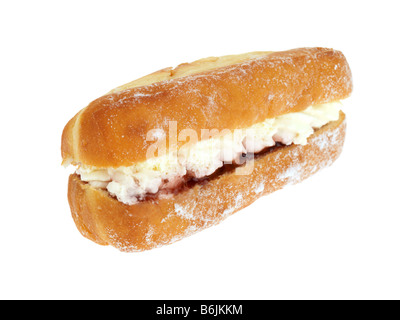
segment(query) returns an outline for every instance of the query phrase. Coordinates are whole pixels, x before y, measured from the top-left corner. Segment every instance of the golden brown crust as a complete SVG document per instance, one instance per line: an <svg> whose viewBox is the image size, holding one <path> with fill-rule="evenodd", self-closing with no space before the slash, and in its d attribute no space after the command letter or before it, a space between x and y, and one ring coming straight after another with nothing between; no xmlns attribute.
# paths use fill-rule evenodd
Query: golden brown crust
<svg viewBox="0 0 400 320"><path fill-rule="evenodd" d="M205 184L198 184L177 194L170 198L145 201L131 206L124 204L109 196L108 192L92 187L86 183L81 181L78 175L70 175L68 196L73 218L78 228L84 236L102 245L108 244L114 246L122 251L139 251L146 250L171 243L200 230L218 223L228 216L250 204L263 195L269 194L289 184L298 183L324 167L330 165L340 155L345 137L345 117L342 112L339 120L328 124L318 130L308 138L308 144L304 146L294 145L282 147L255 159L253 172L249 175L238 175L233 172L227 172L214 178Z"/></svg>
<svg viewBox="0 0 400 320"><path fill-rule="evenodd" d="M186 70L180 71L182 76L176 78L170 69L161 70L162 75L156 73L153 77L156 81L172 75L171 79L143 86L134 86L123 91L117 91L99 98L91 103L65 127L62 142L62 159L99 167L112 167L127 166L146 160L146 151L155 141L146 141L146 134L152 129L163 129L168 140L168 121L177 121L177 131L188 128L196 130L200 137L200 129L231 129L246 128L254 124L281 114L300 111L313 104L330 102L348 97L352 89L351 73L346 60L342 53L333 49L317 48L303 48L280 52L268 53L264 56L231 65L187 75ZM178 148L186 142L178 142ZM185 65L179 68L189 68Z"/></svg>

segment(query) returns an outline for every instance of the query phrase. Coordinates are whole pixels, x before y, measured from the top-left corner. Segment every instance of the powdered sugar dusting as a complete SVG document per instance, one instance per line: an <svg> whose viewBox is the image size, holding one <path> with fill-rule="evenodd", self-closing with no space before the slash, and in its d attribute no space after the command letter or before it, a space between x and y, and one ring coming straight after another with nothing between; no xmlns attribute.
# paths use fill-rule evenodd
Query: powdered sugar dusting
<svg viewBox="0 0 400 320"><path fill-rule="evenodd" d="M154 233L154 227L150 225L148 230L146 234L146 238L145 240L147 244L151 244L152 242L152 237Z"/></svg>
<svg viewBox="0 0 400 320"><path fill-rule="evenodd" d="M174 207L176 215L183 218L184 219L188 220L192 220L196 219L192 211L188 210L179 204L174 204Z"/></svg>
<svg viewBox="0 0 400 320"><path fill-rule="evenodd" d="M235 209L233 206L232 208L226 209L223 211L223 216L227 216L233 213Z"/></svg>
<svg viewBox="0 0 400 320"><path fill-rule="evenodd" d="M262 193L263 192L265 187L264 188L264 183L260 183L255 190L254 190L256 194Z"/></svg>
<svg viewBox="0 0 400 320"><path fill-rule="evenodd" d="M243 197L242 193L241 193L237 194L237 195L233 206L229 208L224 210L222 214L222 217L223 219L230 215L237 210L241 208L243 201Z"/></svg>
<svg viewBox="0 0 400 320"><path fill-rule="evenodd" d="M279 175L278 174L278 179L281 180L286 181L284 182L288 185L295 184L301 181L302 179L302 172L303 166L300 164L295 164L287 169L286 171Z"/></svg>
<svg viewBox="0 0 400 320"><path fill-rule="evenodd" d="M319 136L314 139L315 143L321 151L325 150L331 146L332 144L336 144L338 139L340 138L340 129L338 128L334 129L336 130L330 131L328 132L324 135Z"/></svg>

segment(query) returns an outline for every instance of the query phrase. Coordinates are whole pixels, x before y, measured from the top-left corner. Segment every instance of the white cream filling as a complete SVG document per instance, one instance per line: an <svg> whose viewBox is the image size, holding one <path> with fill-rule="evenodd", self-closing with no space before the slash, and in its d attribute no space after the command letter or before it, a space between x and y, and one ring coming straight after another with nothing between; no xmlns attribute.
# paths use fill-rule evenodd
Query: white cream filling
<svg viewBox="0 0 400 320"><path fill-rule="evenodd" d="M236 163L238 158L244 153L256 153L279 142L286 145L293 144L305 145L309 136L316 130L329 122L338 120L341 107L341 102L335 102L311 106L300 112L285 114L272 119L268 119L245 129L234 130L234 132L200 141L194 144L183 147L175 153L168 153L163 156L155 157L128 167L108 168L99 168L82 165L76 171L83 181L89 182L93 187L106 189L121 202L131 205L142 199L148 194L153 194L164 188L172 189L182 181L182 177L188 174L196 178L202 178L212 174L225 163Z"/></svg>

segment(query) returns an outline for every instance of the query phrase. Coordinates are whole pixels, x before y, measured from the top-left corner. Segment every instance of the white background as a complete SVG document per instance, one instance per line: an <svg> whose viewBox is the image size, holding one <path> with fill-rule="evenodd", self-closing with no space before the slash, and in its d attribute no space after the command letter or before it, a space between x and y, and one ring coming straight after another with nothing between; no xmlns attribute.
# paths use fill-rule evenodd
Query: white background
<svg viewBox="0 0 400 320"><path fill-rule="evenodd" d="M83 1L2 1L0 7L1 168L0 237L0 298L7 299L369 299L400 299L399 114L399 19L395 1ZM264 50L282 50L306 46L330 47L343 51L353 71L354 93L344 106L348 119L347 138L342 156L334 165L300 184L286 188L262 199L216 226L169 246L142 253L127 254L110 247L101 247L82 237L73 223L67 200L67 179L72 170L61 167L60 143L62 130L67 121L91 101L117 86L159 69L204 57Z"/></svg>

